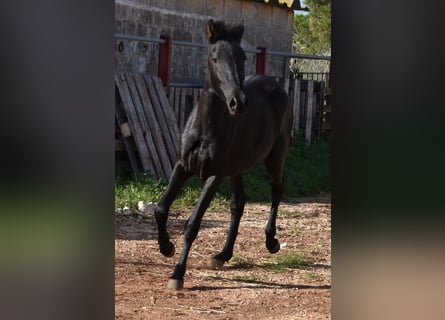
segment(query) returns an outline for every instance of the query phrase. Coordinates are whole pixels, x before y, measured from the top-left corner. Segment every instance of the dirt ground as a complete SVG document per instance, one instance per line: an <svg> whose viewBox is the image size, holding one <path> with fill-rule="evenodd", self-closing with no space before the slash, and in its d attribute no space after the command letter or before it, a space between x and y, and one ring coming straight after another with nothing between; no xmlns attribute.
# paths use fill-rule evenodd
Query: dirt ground
<svg viewBox="0 0 445 320"><path fill-rule="evenodd" d="M157 232L152 211L142 214L136 213L116 214L115 267L115 309L116 319L311 319L330 319L331 259L331 208L329 195L322 195L317 197L302 199L297 203L281 203L277 223L277 235L282 247L279 253L272 255L266 250L264 233L269 211L269 204L247 203L234 250L234 258L220 270L212 270L205 267L210 258L222 249L227 232L230 217L229 208L217 212L209 211L205 214L200 231L189 256L187 271L184 280L184 289L180 291L167 290L166 286L182 248L182 231L190 210L178 211L172 210L168 226L171 237L176 246L176 254L171 258L165 258L159 253L156 239ZM304 257L305 264L286 264L284 258L295 256Z"/></svg>

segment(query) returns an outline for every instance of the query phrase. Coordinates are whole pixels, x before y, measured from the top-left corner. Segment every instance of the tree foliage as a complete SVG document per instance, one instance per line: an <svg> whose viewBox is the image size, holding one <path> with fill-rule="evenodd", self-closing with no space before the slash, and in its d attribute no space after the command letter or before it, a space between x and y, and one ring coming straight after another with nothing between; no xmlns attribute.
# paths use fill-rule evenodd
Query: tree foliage
<svg viewBox="0 0 445 320"><path fill-rule="evenodd" d="M304 4L308 6L310 10L308 14L296 14L294 17L294 28L293 51L297 53L313 54L326 55L330 55L331 47L331 0L305 0ZM291 60L291 69L295 72L308 71L327 72L329 66L329 62L323 61L306 60L298 59Z"/></svg>

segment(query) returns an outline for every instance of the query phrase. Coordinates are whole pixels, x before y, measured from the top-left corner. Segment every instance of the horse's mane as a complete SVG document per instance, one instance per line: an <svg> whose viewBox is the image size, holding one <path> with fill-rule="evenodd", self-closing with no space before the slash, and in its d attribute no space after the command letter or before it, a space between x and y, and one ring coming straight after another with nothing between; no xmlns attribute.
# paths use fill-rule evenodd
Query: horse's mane
<svg viewBox="0 0 445 320"><path fill-rule="evenodd" d="M244 28L243 24L234 24L226 23L223 21L215 21L211 20L207 26L207 36L210 43L215 43L222 40L225 41L241 43L240 42L244 32Z"/></svg>

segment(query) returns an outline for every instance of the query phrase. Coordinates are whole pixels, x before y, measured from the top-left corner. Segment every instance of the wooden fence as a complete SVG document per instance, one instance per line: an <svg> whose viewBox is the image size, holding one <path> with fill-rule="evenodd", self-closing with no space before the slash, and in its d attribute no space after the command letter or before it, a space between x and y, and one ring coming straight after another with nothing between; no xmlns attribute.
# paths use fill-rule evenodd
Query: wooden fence
<svg viewBox="0 0 445 320"><path fill-rule="evenodd" d="M285 81L282 79L277 79L285 88L289 95L294 113L294 117L293 134L303 134L309 144L315 138L320 138L322 132L327 130L328 126L322 124L326 121L326 109L325 102L326 88L324 81L306 80L302 80L298 79L288 79ZM186 121L193 107L199 99L202 89L196 88L188 88L171 86L169 89L169 101L175 113L179 132L182 133Z"/></svg>
<svg viewBox="0 0 445 320"><path fill-rule="evenodd" d="M169 89L169 99L170 105L173 109L175 113L177 126L180 133L183 131L185 124L190 113L198 101L203 90L199 88L193 88L175 87L171 86Z"/></svg>
<svg viewBox="0 0 445 320"><path fill-rule="evenodd" d="M151 172L155 178L162 178L169 179L174 165L178 158L179 154L180 135L184 128L187 119L194 105L198 102L202 89L170 86L166 91L159 78L155 76L119 73L115 76L116 88L116 120L119 139L123 141L124 147L128 154L132 170L136 175L141 171ZM325 102L326 93L325 82L321 81L294 79L276 79L284 86L290 97L294 115L293 135L303 135L309 144L314 138L318 138L330 129L329 116L330 109ZM142 170L139 168L142 163Z"/></svg>

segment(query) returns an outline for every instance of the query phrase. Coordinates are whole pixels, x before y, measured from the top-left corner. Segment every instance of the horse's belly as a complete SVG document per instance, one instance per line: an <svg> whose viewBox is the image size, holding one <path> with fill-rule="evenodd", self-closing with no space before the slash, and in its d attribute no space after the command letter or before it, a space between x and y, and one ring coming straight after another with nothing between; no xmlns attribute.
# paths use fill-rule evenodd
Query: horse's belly
<svg viewBox="0 0 445 320"><path fill-rule="evenodd" d="M269 154L273 146L273 142L264 141L259 144L242 145L236 150L232 150L224 162L223 167L223 171L224 175L234 175L242 173L254 167L259 163L263 161Z"/></svg>

